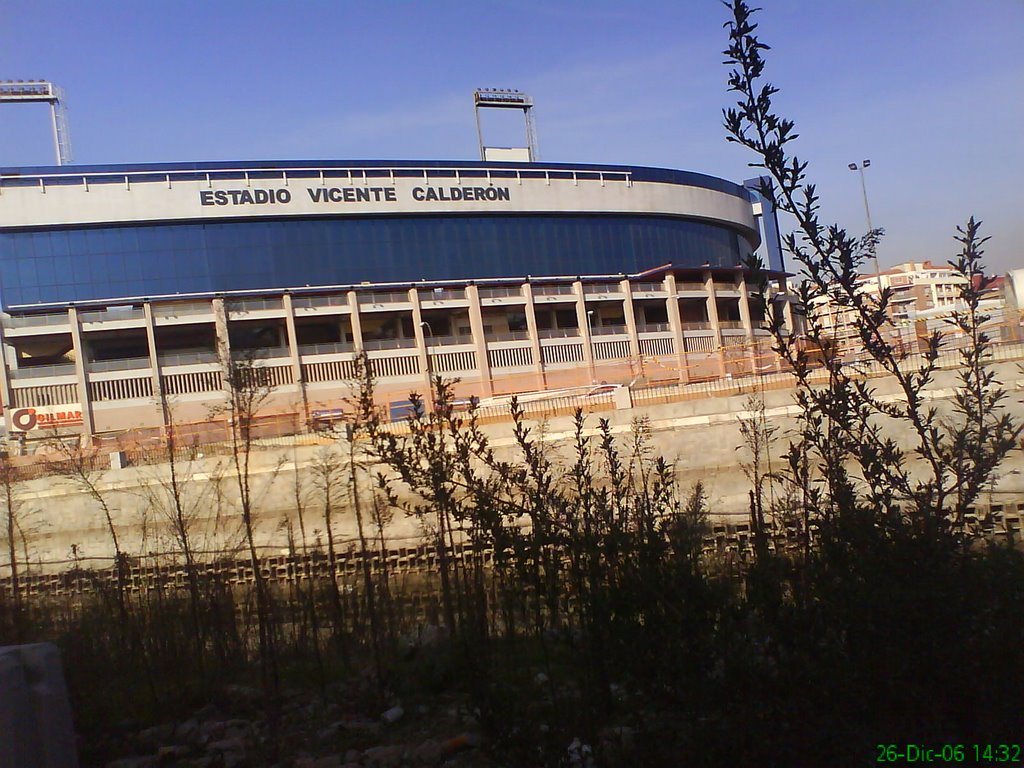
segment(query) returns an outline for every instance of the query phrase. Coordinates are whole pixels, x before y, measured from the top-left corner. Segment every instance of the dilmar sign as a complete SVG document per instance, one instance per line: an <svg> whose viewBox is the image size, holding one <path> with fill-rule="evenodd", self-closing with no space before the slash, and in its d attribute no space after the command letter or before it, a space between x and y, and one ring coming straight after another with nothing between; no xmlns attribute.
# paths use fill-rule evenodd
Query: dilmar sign
<svg viewBox="0 0 1024 768"><path fill-rule="evenodd" d="M66 427L77 427L83 424L82 412L79 404L66 404L68 405L15 408L7 413L7 420L8 430L12 432L30 432L44 430L54 430Z"/></svg>

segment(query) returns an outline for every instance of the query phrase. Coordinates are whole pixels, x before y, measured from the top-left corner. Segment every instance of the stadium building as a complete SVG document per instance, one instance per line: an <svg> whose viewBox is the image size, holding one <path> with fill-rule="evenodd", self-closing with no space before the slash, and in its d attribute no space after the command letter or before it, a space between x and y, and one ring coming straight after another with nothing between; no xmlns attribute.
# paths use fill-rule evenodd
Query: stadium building
<svg viewBox="0 0 1024 768"><path fill-rule="evenodd" d="M40 436L50 427L80 430L90 436L160 428L172 412L176 423L204 421L223 399L226 356L256 358L275 385L271 409L308 424L312 414L337 409L349 391L356 354L366 351L384 402L400 400L435 373L459 378L458 393L486 398L508 393L647 379L689 380L753 369L750 349L764 336L743 259L759 251L771 268L772 299L789 308L773 213L754 188L695 173L643 167L497 162L260 162L0 168L0 301L3 310L0 388L8 431Z"/></svg>

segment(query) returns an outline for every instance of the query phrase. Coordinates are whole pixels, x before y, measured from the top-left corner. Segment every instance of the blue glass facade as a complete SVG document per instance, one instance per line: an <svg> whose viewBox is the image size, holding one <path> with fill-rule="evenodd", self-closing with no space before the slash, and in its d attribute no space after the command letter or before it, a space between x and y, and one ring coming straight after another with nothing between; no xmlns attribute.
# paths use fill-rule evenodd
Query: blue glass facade
<svg viewBox="0 0 1024 768"><path fill-rule="evenodd" d="M671 262L677 266L735 266L752 247L734 231L720 225L663 217L632 215L454 215L450 216L283 219L84 227L0 232L0 297L4 306L257 289L295 288L305 286L504 277L635 273Z"/></svg>

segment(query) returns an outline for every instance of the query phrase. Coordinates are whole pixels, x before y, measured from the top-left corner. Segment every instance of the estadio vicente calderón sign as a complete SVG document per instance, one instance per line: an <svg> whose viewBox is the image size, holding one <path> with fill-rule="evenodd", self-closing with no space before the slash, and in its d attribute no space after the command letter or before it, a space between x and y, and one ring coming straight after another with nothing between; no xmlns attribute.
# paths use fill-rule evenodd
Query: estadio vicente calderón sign
<svg viewBox="0 0 1024 768"><path fill-rule="evenodd" d="M292 202L292 191L285 188L271 189L249 189L199 190L200 204L204 206L276 205L286 205ZM483 201L510 201L512 196L508 187L462 187L458 186L442 187L426 187L418 186L411 189L411 199L417 202L436 201L440 202ZM304 190L313 204L342 203L399 202L398 190L391 187L317 187Z"/></svg>

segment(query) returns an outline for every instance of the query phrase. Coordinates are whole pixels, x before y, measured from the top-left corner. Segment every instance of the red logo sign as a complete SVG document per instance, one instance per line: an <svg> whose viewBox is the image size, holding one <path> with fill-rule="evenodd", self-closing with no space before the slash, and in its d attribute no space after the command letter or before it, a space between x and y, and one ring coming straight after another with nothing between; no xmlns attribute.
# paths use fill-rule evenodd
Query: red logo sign
<svg viewBox="0 0 1024 768"><path fill-rule="evenodd" d="M9 426L12 431L19 431L26 432L35 429L41 429L74 426L81 426L83 422L81 410L72 406L65 410L57 408L22 408L13 410L10 414Z"/></svg>

